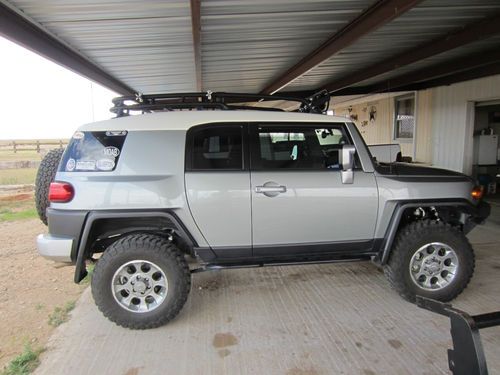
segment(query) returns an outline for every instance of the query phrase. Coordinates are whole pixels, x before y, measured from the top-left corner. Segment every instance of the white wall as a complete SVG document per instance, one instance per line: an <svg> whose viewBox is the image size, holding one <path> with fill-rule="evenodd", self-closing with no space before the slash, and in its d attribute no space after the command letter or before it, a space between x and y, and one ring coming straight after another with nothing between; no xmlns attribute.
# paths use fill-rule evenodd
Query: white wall
<svg viewBox="0 0 500 375"><path fill-rule="evenodd" d="M474 124L473 114L474 110L474 102L496 99L500 98L500 75L484 78L431 89L432 101L432 165L463 172L469 174L472 170L472 156L473 150L472 139Z"/></svg>
<svg viewBox="0 0 500 375"><path fill-rule="evenodd" d="M428 105L431 95L427 94L421 98L417 93L416 136L415 144L416 146L416 158L414 158L413 145L413 141L398 141L394 140L394 96L406 95L406 91L401 93L379 94L361 97L339 103L332 103L330 108L334 108L337 115L348 116L356 115L357 119L353 120L368 145L375 144L400 144L403 156L409 156L420 162L427 163L431 163L428 147L430 132L430 124L427 108L421 108L421 105ZM375 121L370 121L369 117L369 113L372 107L376 108L376 116ZM418 141L422 138L423 142Z"/></svg>

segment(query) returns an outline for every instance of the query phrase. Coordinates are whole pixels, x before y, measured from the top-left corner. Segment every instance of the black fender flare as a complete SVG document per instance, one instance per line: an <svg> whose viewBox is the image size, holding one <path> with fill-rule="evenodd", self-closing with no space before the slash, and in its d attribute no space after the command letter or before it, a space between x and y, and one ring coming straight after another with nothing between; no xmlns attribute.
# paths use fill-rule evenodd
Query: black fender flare
<svg viewBox="0 0 500 375"><path fill-rule="evenodd" d="M475 223L480 223L489 216L490 210L489 204L482 202L477 206L474 205L469 201L465 199L441 199L439 200L412 200L398 201L392 215L377 257L378 262L382 265L387 263L395 237L397 233L402 216L405 210L409 208L428 207L454 207L459 208L464 213L469 215L473 218Z"/></svg>
<svg viewBox="0 0 500 375"><path fill-rule="evenodd" d="M78 283L85 278L88 273L86 269L85 260L85 256L90 245L89 240L90 235L95 223L102 220L125 219L130 219L153 218L164 219L170 223L171 229L185 241L192 249L198 246L196 241L186 228L182 222L172 210L101 210L99 211L91 211L87 214L78 246L76 254L76 265L74 278L74 282Z"/></svg>

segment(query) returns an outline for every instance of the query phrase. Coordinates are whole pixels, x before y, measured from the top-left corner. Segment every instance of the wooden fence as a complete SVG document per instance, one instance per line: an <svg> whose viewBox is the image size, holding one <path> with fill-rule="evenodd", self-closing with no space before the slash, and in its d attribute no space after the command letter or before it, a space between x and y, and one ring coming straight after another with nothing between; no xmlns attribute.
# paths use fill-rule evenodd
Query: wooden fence
<svg viewBox="0 0 500 375"><path fill-rule="evenodd" d="M35 151L39 153L44 149L60 148L64 148L68 144L68 140L45 140L23 141L14 141L4 142L0 143L0 151L10 151L16 153L20 151Z"/></svg>

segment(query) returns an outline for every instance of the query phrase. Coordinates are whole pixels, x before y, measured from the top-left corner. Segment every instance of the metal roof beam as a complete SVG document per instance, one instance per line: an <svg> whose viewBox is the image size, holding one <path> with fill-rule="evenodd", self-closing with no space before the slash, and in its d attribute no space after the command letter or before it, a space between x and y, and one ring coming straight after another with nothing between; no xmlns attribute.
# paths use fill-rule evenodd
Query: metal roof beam
<svg viewBox="0 0 500 375"><path fill-rule="evenodd" d="M10 7L0 1L0 35L44 57L68 69L108 88L122 95L132 95L136 92L130 87L106 72L69 47L64 44L45 30L32 22Z"/></svg>
<svg viewBox="0 0 500 375"><path fill-rule="evenodd" d="M395 91L404 91L409 87L416 87L427 82L435 82L442 77L446 77L456 73L469 72L466 74L473 74L470 72L479 71L477 68L496 63L500 63L500 49L494 48L456 59L447 61L392 78L378 82L372 85L364 86L349 87L335 92L335 96L358 94L371 94Z"/></svg>
<svg viewBox="0 0 500 375"><path fill-rule="evenodd" d="M500 74L500 62L495 62L469 70L456 73L446 76L433 79L426 81L413 84L407 86L403 86L398 90L405 91L411 91L422 90L434 87L450 85L452 84L470 80L482 78L494 75Z"/></svg>
<svg viewBox="0 0 500 375"><path fill-rule="evenodd" d="M345 88L362 81L430 57L476 41L487 38L500 32L500 14L495 15L478 21L431 41L415 47L398 55L376 63L364 69L352 73L342 78L332 81L321 87L332 93Z"/></svg>
<svg viewBox="0 0 500 375"><path fill-rule="evenodd" d="M323 62L332 56L353 43L363 36L373 31L401 15L419 3L422 0L380 0L370 7L348 24L337 32L324 43L301 60L277 79L265 87L261 92L263 94L273 94L282 89L294 80Z"/></svg>
<svg viewBox="0 0 500 375"><path fill-rule="evenodd" d="M200 91L202 90L202 77L201 54L201 0L190 0L192 27L193 43L195 63L196 83L197 90Z"/></svg>

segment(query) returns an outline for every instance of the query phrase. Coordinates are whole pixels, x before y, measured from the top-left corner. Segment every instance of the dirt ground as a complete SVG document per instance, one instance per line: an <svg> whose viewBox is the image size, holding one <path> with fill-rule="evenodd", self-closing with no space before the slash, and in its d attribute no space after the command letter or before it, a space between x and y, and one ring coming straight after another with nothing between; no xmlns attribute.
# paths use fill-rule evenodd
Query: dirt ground
<svg viewBox="0 0 500 375"><path fill-rule="evenodd" d="M30 343L35 347L44 347L54 328L48 325L48 317L55 307L64 305L68 302L77 300L85 286L73 284L73 267L66 266L62 267L39 256L36 251L35 241L37 234L46 232L47 228L37 219L26 219L22 220L0 222L0 279L0 371L12 358L21 353L26 343Z"/></svg>

